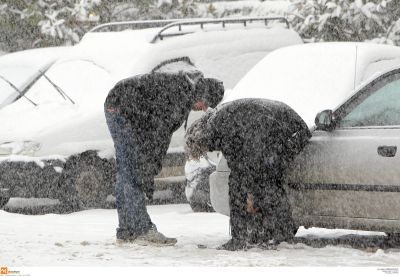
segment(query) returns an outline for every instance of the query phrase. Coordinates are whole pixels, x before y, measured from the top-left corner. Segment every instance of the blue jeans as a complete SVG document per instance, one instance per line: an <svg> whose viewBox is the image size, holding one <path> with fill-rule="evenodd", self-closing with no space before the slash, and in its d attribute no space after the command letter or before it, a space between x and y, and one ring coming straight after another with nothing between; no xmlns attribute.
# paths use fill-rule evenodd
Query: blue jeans
<svg viewBox="0 0 400 276"><path fill-rule="evenodd" d="M128 120L118 113L108 112L106 109L105 114L108 127L114 142L117 169L116 192L116 201L119 223L119 228L117 228L117 238L133 238L146 232L152 227L152 223L147 211L145 203L145 196L141 186L142 182L140 168L137 164L137 159L140 153L140 145L133 142L134 138L137 134L131 126Z"/></svg>

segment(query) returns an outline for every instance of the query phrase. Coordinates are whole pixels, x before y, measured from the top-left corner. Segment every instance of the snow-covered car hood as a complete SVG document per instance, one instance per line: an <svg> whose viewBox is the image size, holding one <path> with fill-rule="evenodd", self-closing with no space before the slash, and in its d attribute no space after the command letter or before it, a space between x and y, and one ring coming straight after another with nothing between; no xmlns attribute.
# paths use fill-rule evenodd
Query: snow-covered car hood
<svg viewBox="0 0 400 276"><path fill-rule="evenodd" d="M313 127L316 114L325 109L334 109L347 99L368 80L392 68L396 63L400 65L400 47L365 43L341 43L321 43L298 45L281 48L268 55L255 66L250 71L224 99L223 103L244 98L263 98L280 101L286 103L300 115L309 127Z"/></svg>

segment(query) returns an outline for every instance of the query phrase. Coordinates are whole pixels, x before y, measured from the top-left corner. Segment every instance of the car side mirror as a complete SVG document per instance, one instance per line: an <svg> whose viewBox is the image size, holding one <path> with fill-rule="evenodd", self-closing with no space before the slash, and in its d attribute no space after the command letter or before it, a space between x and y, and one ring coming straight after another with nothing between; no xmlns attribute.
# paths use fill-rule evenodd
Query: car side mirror
<svg viewBox="0 0 400 276"><path fill-rule="evenodd" d="M315 125L316 123L317 130L332 131L335 127L335 122L332 110L325 110L318 113L315 119Z"/></svg>

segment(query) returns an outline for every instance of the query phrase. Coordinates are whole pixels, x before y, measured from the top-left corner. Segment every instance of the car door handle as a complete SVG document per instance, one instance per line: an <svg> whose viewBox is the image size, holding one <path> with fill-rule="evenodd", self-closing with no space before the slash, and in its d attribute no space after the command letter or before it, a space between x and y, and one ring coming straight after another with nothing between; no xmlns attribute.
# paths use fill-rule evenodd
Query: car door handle
<svg viewBox="0 0 400 276"><path fill-rule="evenodd" d="M377 151L380 156L387 157L394 157L396 154L397 150L397 146L379 146L377 150Z"/></svg>

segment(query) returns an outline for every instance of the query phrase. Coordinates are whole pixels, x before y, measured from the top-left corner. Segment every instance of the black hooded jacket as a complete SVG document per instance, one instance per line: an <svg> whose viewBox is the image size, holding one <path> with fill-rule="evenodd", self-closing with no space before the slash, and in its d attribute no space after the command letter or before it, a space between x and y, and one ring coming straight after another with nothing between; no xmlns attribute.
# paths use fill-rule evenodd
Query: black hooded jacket
<svg viewBox="0 0 400 276"><path fill-rule="evenodd" d="M223 105L216 109L209 117L207 121L207 128L209 133L213 133L213 139L209 139L208 146L210 150L221 150L231 155L237 156L241 154L237 152L229 152L233 149L241 149L240 152L245 155L252 155L254 158L268 153L271 146L278 147L277 152L291 157L301 151L311 136L311 134L307 126L300 116L284 103L263 99L241 99Z"/></svg>
<svg viewBox="0 0 400 276"><path fill-rule="evenodd" d="M128 127L132 128L136 135L133 137L131 142L136 144L139 148L139 154L135 163L143 174L142 177L151 177L157 174L161 169L162 161L165 156L169 146L172 134L180 127L187 117L193 105L197 99L194 87L182 71L176 74L166 73L153 73L140 75L120 81L110 92L105 102L105 108L113 110L128 119L130 123Z"/></svg>
<svg viewBox="0 0 400 276"><path fill-rule="evenodd" d="M188 129L186 137L186 144L189 151L189 155L198 156L198 152L219 150L223 153L231 170L231 176L241 177L240 173L246 175L253 173L257 175L261 173L282 173L288 162L302 150L312 135L307 126L298 114L285 104L280 102L262 99L242 99L224 104L213 110L208 112ZM194 150L194 155L190 153Z"/></svg>
<svg viewBox="0 0 400 276"><path fill-rule="evenodd" d="M277 240L284 240L288 237L293 237L293 231L297 230L291 216L291 209L282 184L284 173L290 162L304 147L312 135L307 126L298 114L285 104L280 102L262 99L242 99L224 104L207 113L198 121L194 122L188 130L186 143L190 155L196 158L206 150L212 151L217 150L222 151L231 171L229 177L229 197L232 237L236 239L242 239L252 243L263 241L267 242L272 239ZM252 205L258 211L250 215L247 211L249 196L252 196Z"/></svg>

